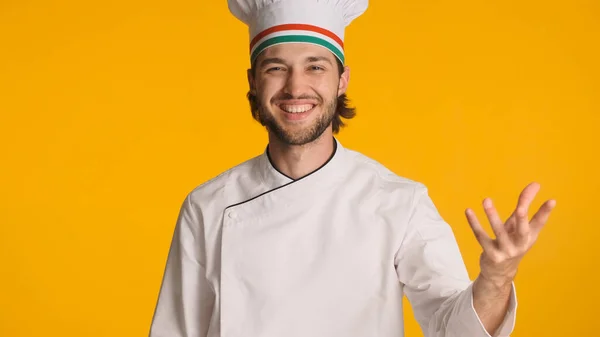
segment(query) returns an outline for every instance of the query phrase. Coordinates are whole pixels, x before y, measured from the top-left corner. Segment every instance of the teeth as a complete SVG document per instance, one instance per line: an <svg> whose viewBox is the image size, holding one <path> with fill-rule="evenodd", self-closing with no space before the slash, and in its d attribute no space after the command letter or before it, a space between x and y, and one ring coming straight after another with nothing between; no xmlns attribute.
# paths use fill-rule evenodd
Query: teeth
<svg viewBox="0 0 600 337"><path fill-rule="evenodd" d="M290 113L300 113L305 112L313 108L313 105L311 104L306 104L302 105L282 105L281 108L283 110Z"/></svg>

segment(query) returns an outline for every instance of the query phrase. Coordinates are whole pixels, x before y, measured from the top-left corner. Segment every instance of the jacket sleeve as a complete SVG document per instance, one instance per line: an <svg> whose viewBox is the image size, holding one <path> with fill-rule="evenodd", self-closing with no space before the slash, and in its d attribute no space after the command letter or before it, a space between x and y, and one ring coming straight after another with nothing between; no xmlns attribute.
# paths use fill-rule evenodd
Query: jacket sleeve
<svg viewBox="0 0 600 337"><path fill-rule="evenodd" d="M206 278L206 263L205 254L204 233L202 221L188 195L180 210L168 255L165 269L155 310L151 324L149 337L206 337L214 303L214 292Z"/></svg>
<svg viewBox="0 0 600 337"><path fill-rule="evenodd" d="M419 183L415 191L412 211L408 220L407 231L395 258L397 273L400 281L404 286L404 291L413 309L414 315L426 337L489 337L493 335L487 332L474 309L472 288L473 284L470 280L451 227L442 219L428 194L426 187ZM508 311L500 327L493 336L509 336L514 329L517 303L515 289L513 284Z"/></svg>

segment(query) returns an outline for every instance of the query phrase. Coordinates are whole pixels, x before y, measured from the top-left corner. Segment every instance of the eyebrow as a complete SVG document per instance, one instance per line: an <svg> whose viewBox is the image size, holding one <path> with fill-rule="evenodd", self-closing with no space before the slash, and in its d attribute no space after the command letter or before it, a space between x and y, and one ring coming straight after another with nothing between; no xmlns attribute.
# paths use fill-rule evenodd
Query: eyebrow
<svg viewBox="0 0 600 337"><path fill-rule="evenodd" d="M311 56L306 59L308 63L313 62L321 61L325 61L329 63L330 64L332 64L331 60L329 58L322 56Z"/></svg>
<svg viewBox="0 0 600 337"><path fill-rule="evenodd" d="M273 58L266 58L260 62L260 67L262 68L270 64L285 64L286 62L281 58L275 57L271 57ZM322 56L311 56L306 58L306 63L321 61L324 61L330 63L328 64L333 64L329 58Z"/></svg>
<svg viewBox="0 0 600 337"><path fill-rule="evenodd" d="M266 66L267 65L276 63L277 64L285 64L284 60L280 58L275 57L273 58L267 58L261 61L260 66L261 68Z"/></svg>

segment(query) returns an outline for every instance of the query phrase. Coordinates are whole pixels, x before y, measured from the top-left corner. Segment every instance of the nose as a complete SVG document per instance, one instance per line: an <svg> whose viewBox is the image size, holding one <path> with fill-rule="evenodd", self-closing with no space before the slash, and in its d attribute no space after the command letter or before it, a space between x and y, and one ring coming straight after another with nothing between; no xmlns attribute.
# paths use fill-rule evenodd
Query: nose
<svg viewBox="0 0 600 337"><path fill-rule="evenodd" d="M303 76L302 72L299 71L292 68L288 71L288 75L286 81L283 91L288 94L295 98L299 97L305 93L305 80Z"/></svg>

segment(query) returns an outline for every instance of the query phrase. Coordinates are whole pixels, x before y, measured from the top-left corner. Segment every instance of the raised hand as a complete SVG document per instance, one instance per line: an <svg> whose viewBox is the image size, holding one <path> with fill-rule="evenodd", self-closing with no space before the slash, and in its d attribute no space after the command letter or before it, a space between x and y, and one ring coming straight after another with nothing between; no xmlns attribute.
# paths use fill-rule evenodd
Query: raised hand
<svg viewBox="0 0 600 337"><path fill-rule="evenodd" d="M466 209L466 217L479 243L483 249L480 260L481 271L479 276L496 286L501 287L511 283L516 275L519 263L536 241L540 232L549 218L551 212L556 205L556 201L551 199L544 202L532 218L528 221L528 210L541 186L535 182L526 186L519 197L516 209L505 222L501 220L490 198L483 199L483 207L495 235L495 239L491 238L482 227L472 209Z"/></svg>

